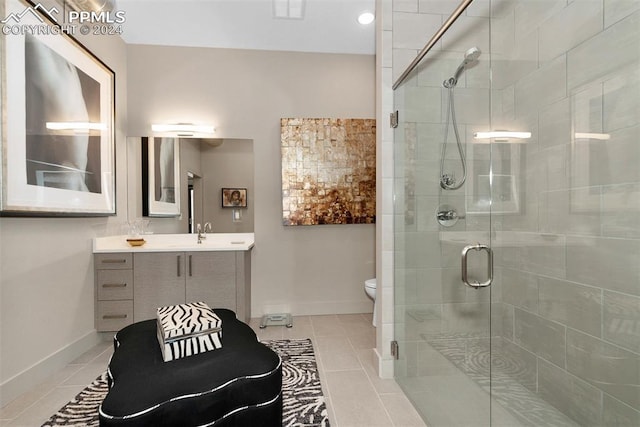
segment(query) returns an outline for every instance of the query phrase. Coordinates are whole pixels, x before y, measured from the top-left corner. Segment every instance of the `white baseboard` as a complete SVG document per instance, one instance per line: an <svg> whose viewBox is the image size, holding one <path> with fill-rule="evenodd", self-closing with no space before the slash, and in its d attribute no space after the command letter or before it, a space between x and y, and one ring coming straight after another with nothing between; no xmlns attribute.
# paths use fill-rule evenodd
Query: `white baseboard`
<svg viewBox="0 0 640 427"><path fill-rule="evenodd" d="M368 299L361 301L338 301L316 302L294 302L289 304L277 305L272 305L266 304L259 308L252 310L251 317L255 318L260 317L265 314L278 313L290 313L295 316L312 315L347 314L362 313L371 313L373 310L373 302Z"/></svg>
<svg viewBox="0 0 640 427"><path fill-rule="evenodd" d="M390 358L384 359L379 353L377 348L374 349L375 356L377 360L378 372L378 376L383 379L394 379L394 359Z"/></svg>
<svg viewBox="0 0 640 427"><path fill-rule="evenodd" d="M9 379L0 385L0 407L3 407L22 394L32 389L45 381L54 374L62 369L81 355L99 343L103 338L94 330L69 344Z"/></svg>

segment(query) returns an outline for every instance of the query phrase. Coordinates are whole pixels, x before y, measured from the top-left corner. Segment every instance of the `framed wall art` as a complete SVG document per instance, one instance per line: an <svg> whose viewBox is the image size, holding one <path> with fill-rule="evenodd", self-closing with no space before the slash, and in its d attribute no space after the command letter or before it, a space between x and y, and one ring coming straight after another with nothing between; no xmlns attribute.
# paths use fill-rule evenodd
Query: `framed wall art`
<svg viewBox="0 0 640 427"><path fill-rule="evenodd" d="M282 192L283 226L343 224L374 224L376 215L376 119L304 118L281 118Z"/></svg>
<svg viewBox="0 0 640 427"><path fill-rule="evenodd" d="M180 177L179 138L155 137L142 137L142 180L143 202L143 216L160 217L171 217L180 215Z"/></svg>
<svg viewBox="0 0 640 427"><path fill-rule="evenodd" d="M221 195L222 195L221 202L221 206L224 208L247 208L247 188L222 188Z"/></svg>
<svg viewBox="0 0 640 427"><path fill-rule="evenodd" d="M45 9L40 4L36 6L21 0L0 0L3 6L1 51L2 113L1 135L2 143L2 161L0 214L6 215L51 216L90 216L115 214L115 167L114 163L115 137L114 123L115 73L81 44L63 32L54 20L40 11ZM36 27L37 31L17 30Z"/></svg>

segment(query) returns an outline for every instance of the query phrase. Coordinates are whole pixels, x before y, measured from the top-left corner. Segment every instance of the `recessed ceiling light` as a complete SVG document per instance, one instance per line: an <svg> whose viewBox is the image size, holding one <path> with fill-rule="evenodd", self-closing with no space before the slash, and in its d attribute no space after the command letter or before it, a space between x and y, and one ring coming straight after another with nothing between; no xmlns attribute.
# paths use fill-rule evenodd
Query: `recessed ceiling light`
<svg viewBox="0 0 640 427"><path fill-rule="evenodd" d="M363 25L367 25L372 23L375 19L375 15L373 13L369 12L362 12L358 17L358 22Z"/></svg>

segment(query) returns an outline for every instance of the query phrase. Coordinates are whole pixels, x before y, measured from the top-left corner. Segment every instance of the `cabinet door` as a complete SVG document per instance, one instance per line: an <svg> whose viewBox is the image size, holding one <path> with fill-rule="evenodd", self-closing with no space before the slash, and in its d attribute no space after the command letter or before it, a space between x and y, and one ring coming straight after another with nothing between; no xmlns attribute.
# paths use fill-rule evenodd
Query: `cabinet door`
<svg viewBox="0 0 640 427"><path fill-rule="evenodd" d="M236 263L235 252L230 251L226 252L187 252L186 302L203 301L213 308L227 308L237 312L236 297Z"/></svg>
<svg viewBox="0 0 640 427"><path fill-rule="evenodd" d="M134 254L134 321L138 321L156 318L156 309L162 306L180 304L185 302L185 254L181 252L151 252Z"/></svg>

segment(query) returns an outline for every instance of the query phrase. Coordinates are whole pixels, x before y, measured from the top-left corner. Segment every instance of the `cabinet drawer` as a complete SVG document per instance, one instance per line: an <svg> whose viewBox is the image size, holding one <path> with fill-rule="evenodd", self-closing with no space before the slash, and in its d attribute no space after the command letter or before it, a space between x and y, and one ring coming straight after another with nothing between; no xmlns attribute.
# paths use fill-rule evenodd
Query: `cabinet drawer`
<svg viewBox="0 0 640 427"><path fill-rule="evenodd" d="M127 300L125 301L99 301L97 309L96 329L99 331L117 331L130 324L133 323L133 300Z"/></svg>
<svg viewBox="0 0 640 427"><path fill-rule="evenodd" d="M108 253L106 254L94 254L95 268L98 269L132 269L132 262L133 258L131 253Z"/></svg>
<svg viewBox="0 0 640 427"><path fill-rule="evenodd" d="M125 300L133 298L133 270L97 270L97 290L98 300Z"/></svg>

